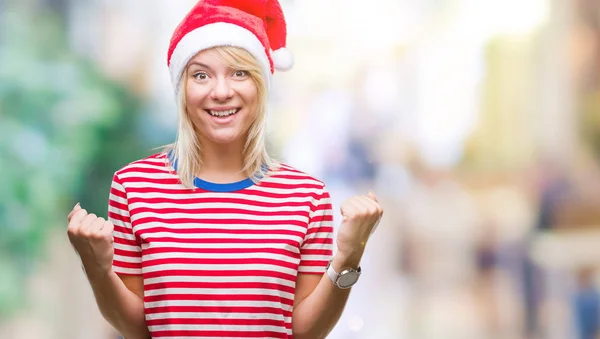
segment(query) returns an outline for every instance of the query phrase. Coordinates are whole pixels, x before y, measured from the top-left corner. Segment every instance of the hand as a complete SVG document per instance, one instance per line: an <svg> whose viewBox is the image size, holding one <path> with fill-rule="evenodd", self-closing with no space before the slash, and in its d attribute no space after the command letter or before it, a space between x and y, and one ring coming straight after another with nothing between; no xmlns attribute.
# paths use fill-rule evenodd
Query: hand
<svg viewBox="0 0 600 339"><path fill-rule="evenodd" d="M370 236L375 230L382 216L383 212L374 193L369 192L367 196L355 196L343 202L340 209L343 219L337 236L338 254L344 257L361 257L366 243Z"/></svg>
<svg viewBox="0 0 600 339"><path fill-rule="evenodd" d="M68 216L68 237L75 250L79 255L87 274L104 274L109 272L112 267L114 253L114 249L113 245L114 239L112 234L114 227L111 222L93 214L88 214L86 210L81 208L79 202L73 209Z"/></svg>

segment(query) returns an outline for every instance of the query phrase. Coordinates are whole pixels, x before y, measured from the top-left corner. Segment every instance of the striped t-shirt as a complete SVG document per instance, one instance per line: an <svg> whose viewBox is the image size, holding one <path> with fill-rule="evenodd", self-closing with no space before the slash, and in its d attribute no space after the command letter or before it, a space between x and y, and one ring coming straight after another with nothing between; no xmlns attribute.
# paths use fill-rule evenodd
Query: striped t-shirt
<svg viewBox="0 0 600 339"><path fill-rule="evenodd" d="M108 217L114 223L115 253L113 265L115 272L121 275L142 275L144 283L144 303L146 322L153 338L292 338L292 313L297 273L323 274L332 255L333 241L333 218L329 193L322 182L287 165L282 166L255 185L250 179L230 184L217 184L195 179L195 189L187 189L181 184L165 154L158 154L129 164L115 173L110 192Z"/></svg>

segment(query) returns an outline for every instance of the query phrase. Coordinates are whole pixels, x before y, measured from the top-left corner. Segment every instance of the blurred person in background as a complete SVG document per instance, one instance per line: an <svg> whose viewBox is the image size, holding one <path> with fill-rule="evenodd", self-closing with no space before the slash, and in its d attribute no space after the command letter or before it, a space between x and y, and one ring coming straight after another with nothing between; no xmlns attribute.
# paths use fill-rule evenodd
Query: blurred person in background
<svg viewBox="0 0 600 339"><path fill-rule="evenodd" d="M600 313L600 295L594 283L595 270L590 267L586 267L579 270L576 275L577 287L573 299L573 311L576 329L578 335L577 339L597 339L600 335L599 329Z"/></svg>
<svg viewBox="0 0 600 339"><path fill-rule="evenodd" d="M551 231L556 227L557 210L562 202L570 192L569 181L567 176L565 167L550 157L542 157L536 167L538 172L535 188L539 203L536 220L533 228L524 241L525 247L525 251L528 252L536 238L540 234L544 232ZM523 273L522 280L524 296L526 336L534 338L539 337L542 331L540 320L540 315L545 294L547 294L547 283L544 278L544 270L538 265L528 256L523 257Z"/></svg>
<svg viewBox="0 0 600 339"><path fill-rule="evenodd" d="M280 5L276 0L232 1L200 1L188 14L174 32L168 54L169 69L179 109L179 126L176 141L160 153L131 163L115 173L111 187L107 220L87 211L77 204L69 215L68 235L80 258L103 316L127 339L173 337L183 338L214 337L324 338L336 324L346 303L351 286L357 282L361 272L360 265L366 243L382 215L382 210L374 194L352 197L341 205L342 222L337 235L337 254L333 256L333 213L329 193L323 182L271 158L265 148L266 101L273 71L292 68L292 57L286 46L286 25Z"/></svg>

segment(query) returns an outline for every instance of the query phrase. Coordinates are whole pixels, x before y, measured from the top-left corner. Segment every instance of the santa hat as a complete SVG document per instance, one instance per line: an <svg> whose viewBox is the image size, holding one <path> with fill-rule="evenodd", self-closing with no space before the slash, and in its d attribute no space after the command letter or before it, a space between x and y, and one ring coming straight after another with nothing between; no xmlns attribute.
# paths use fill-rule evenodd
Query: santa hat
<svg viewBox="0 0 600 339"><path fill-rule="evenodd" d="M276 70L284 71L290 69L293 65L293 58L291 53L286 47L286 22L280 5L277 0L200 0L184 18L177 28L172 36L168 52L168 63L171 79L176 91L183 72L190 59L203 50L218 46L233 46L243 48L255 57L261 66L268 87L271 74Z"/></svg>

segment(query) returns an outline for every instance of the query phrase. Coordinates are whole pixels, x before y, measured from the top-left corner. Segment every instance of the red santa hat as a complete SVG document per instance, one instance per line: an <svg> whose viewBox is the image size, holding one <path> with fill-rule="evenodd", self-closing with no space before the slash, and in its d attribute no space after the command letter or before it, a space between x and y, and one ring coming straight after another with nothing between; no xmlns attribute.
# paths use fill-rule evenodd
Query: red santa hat
<svg viewBox="0 0 600 339"><path fill-rule="evenodd" d="M172 82L176 90L184 70L189 60L199 52L203 50L218 46L233 46L245 49L256 58L261 66L268 87L271 74L276 70L284 71L290 69L293 65L293 58L291 53L286 47L286 22L280 5L277 0L200 0L184 18L177 28L172 36L168 52L168 64Z"/></svg>

